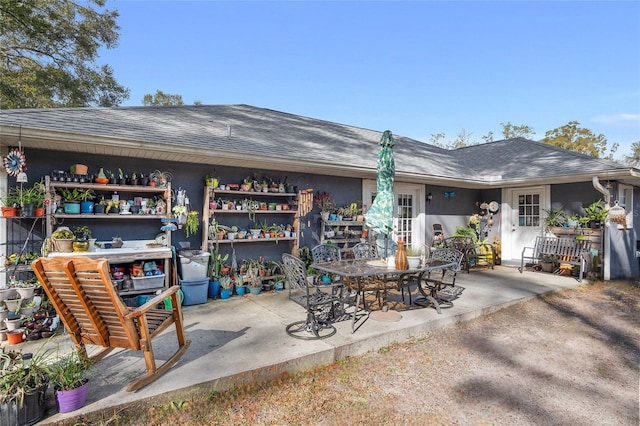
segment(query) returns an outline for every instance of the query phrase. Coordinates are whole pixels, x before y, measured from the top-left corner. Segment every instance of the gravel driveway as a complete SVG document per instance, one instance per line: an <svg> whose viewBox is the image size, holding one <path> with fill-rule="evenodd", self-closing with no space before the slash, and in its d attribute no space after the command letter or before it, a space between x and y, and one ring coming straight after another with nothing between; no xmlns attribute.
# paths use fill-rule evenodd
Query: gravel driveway
<svg viewBox="0 0 640 426"><path fill-rule="evenodd" d="M639 425L640 289L624 281L587 285L530 300L478 319L435 331L425 338L400 344L294 376L285 376L267 384L254 384L220 394L203 389L197 394L171 394L165 401L127 407L87 423L117 425L196 425L209 424L232 425L613 425ZM76 419L66 424L82 424L88 419Z"/></svg>

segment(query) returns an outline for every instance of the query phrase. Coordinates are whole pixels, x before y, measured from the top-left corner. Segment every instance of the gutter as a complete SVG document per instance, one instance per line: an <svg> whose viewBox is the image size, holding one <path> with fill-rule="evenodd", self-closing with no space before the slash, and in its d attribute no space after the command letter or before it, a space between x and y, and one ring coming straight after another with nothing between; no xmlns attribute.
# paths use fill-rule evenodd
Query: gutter
<svg viewBox="0 0 640 426"><path fill-rule="evenodd" d="M603 241L604 245L603 268L603 277L605 281L610 281L610 237L609 228L610 224L609 220L605 220L603 228ZM604 195L605 201L605 208L609 209L610 207L611 194L608 189L602 186L597 176L593 176L592 181L593 187L598 191Z"/></svg>

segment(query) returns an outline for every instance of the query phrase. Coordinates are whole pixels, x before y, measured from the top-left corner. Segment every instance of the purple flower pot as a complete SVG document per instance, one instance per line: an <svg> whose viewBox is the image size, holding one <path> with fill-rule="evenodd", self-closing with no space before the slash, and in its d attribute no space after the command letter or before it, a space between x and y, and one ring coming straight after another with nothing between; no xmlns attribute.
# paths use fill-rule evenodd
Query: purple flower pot
<svg viewBox="0 0 640 426"><path fill-rule="evenodd" d="M55 392L56 400L59 412L61 413L72 412L84 406L86 400L88 388L88 380L86 380L84 384L77 388L63 391L59 390Z"/></svg>

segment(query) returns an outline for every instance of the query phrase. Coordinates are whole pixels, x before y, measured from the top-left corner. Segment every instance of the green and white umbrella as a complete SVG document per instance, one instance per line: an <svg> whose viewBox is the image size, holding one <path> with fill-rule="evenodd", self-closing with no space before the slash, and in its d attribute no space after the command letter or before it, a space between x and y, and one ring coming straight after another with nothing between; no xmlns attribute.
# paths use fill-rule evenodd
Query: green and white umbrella
<svg viewBox="0 0 640 426"><path fill-rule="evenodd" d="M393 227L393 218L394 198L393 189L395 174L395 165L393 151L393 147L395 144L391 131L388 130L383 133L380 143L380 149L377 160L377 193L372 205L365 215L365 221L367 226L374 232L388 236L391 234Z"/></svg>

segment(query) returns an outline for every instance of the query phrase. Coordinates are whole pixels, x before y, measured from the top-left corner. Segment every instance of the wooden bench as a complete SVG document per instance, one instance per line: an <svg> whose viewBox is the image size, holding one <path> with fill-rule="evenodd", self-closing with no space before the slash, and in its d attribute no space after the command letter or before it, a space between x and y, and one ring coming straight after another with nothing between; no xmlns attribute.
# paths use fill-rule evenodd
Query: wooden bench
<svg viewBox="0 0 640 426"><path fill-rule="evenodd" d="M543 236L537 236L535 242L534 247L524 247L522 252L520 272L523 273L525 265L525 258L529 263L534 264L539 263L545 256L553 256L561 264L563 263L580 266L580 270L578 278L579 283L583 278L590 255L589 249L590 245L590 241L579 241L574 238L563 238Z"/></svg>

